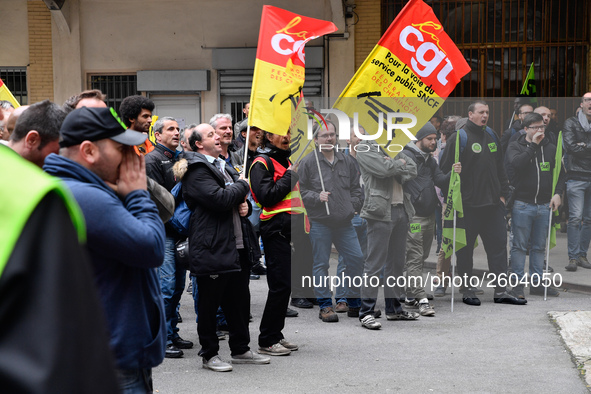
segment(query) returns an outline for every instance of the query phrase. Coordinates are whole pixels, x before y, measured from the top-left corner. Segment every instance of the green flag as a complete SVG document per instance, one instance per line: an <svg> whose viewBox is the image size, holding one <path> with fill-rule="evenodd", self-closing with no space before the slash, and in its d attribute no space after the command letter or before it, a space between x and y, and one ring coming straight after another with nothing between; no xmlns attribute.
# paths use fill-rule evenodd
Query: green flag
<svg viewBox="0 0 591 394"><path fill-rule="evenodd" d="M453 252L454 232L454 211L457 212L456 219L455 250L456 252L460 249L466 246L466 238L464 222L463 207L461 192L461 184L460 175L455 172L452 167L449 188L447 195L447 206L444 214L444 218L442 247L445 253L446 258L450 257ZM460 145L460 138L459 133L456 133L455 159L454 163L459 162Z"/></svg>
<svg viewBox="0 0 591 394"><path fill-rule="evenodd" d="M557 146L555 158L555 163L553 171L553 177L552 192L551 196L554 196L556 187L561 170L562 164L562 148L563 144L562 135L562 131L560 131L557 142ZM560 224L557 220L557 223L553 224L551 229L550 236L550 250L556 246L556 233L560 228ZM559 216L558 210L554 212L554 216Z"/></svg>
<svg viewBox="0 0 591 394"><path fill-rule="evenodd" d="M532 62L528 72L524 81L524 83L520 93L522 96L535 97L537 96L536 84L534 72L534 63Z"/></svg>

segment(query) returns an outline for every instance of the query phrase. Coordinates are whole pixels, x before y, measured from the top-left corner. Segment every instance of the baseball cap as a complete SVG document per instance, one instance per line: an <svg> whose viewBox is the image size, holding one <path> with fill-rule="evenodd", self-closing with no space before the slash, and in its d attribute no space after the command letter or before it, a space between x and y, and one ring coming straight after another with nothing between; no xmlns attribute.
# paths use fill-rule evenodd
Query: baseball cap
<svg viewBox="0 0 591 394"><path fill-rule="evenodd" d="M60 134L61 134L60 147L67 147L77 145L85 141L96 141L108 138L125 145L133 146L143 144L148 137L147 135L133 130L127 129L113 108L105 108L83 107L73 111L68 114L61 127Z"/></svg>

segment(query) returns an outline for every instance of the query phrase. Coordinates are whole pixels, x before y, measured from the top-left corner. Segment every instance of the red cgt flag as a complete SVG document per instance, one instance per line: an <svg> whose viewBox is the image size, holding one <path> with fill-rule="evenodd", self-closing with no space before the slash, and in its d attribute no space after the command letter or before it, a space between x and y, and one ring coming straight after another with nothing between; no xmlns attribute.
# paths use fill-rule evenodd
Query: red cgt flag
<svg viewBox="0 0 591 394"><path fill-rule="evenodd" d="M460 51L451 39L443 30L431 7L421 0L410 0L400 12L341 94L334 107L344 112L351 118L358 117L358 122L384 146L392 145L395 149L389 152L397 153L409 140L409 135L401 132L390 135L379 130L387 130L390 125L385 114L399 112L404 114L404 128L397 128L408 130L413 136L424 125L441 106L463 76L469 72L470 68Z"/></svg>
<svg viewBox="0 0 591 394"><path fill-rule="evenodd" d="M270 132L283 135L287 134L291 123L292 99L298 101L305 78L305 60L304 47L307 42L325 34L338 30L332 22L302 16L276 7L265 5L263 8L253 80L250 103L249 124Z"/></svg>

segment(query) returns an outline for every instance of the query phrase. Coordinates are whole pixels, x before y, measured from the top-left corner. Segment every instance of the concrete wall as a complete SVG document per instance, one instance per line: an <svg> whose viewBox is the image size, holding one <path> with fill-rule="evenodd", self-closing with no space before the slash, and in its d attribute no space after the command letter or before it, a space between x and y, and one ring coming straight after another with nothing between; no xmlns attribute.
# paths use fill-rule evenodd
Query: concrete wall
<svg viewBox="0 0 591 394"><path fill-rule="evenodd" d="M25 66L32 61L42 66L48 76L53 74L51 92L45 90L49 85L46 80L38 81L38 72L29 67L31 103L45 96L61 103L69 96L86 88L88 73L134 73L140 70L211 69L211 90L202 94L202 113L206 115L219 110L217 71L212 69L212 48L256 47L263 4L270 4L306 16L333 21L340 29L338 33L345 31L341 0L304 0L296 2L285 0L270 1L266 0L167 0L67 0L61 11L49 11L41 0L0 0L0 23L10 36L10 40L0 40L0 66ZM330 69L325 74L325 93L334 96L340 93L354 73L353 37L348 40L334 39L329 43ZM45 38L42 52L36 46L42 34ZM45 20L31 13L31 9L44 15ZM323 40L319 39L309 45L323 45ZM48 53L52 63L47 64L46 57ZM330 80L330 92L327 84Z"/></svg>

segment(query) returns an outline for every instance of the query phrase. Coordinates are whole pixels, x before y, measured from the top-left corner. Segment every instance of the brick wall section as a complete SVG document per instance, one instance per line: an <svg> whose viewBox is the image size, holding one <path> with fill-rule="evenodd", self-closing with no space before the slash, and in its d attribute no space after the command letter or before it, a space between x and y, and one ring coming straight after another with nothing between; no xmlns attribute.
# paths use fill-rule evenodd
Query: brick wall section
<svg viewBox="0 0 591 394"><path fill-rule="evenodd" d="M51 25L51 15L49 10L43 1L39 0L31 0L27 1L28 17L29 49L28 86L29 102L30 104L46 99L53 100L54 95L53 80L52 36Z"/></svg>
<svg viewBox="0 0 591 394"><path fill-rule="evenodd" d="M380 0L357 0L355 11L359 17L359 21L355 26L355 68L359 68L381 37L381 11Z"/></svg>

